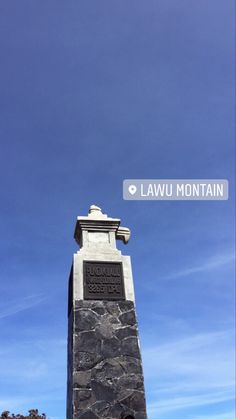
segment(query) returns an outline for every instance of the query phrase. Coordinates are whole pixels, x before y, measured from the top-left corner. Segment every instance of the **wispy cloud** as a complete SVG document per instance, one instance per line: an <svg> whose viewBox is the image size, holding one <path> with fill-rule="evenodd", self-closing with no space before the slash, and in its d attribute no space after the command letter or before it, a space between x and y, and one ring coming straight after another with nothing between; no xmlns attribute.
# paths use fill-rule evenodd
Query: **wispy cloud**
<svg viewBox="0 0 236 419"><path fill-rule="evenodd" d="M183 409L200 407L206 405L213 405L217 403L224 403L234 399L234 333L231 329L227 331L206 333L193 335L183 339L178 339L144 350L143 355L144 369L147 386L150 396L150 401L148 406L150 419L159 413L173 412Z"/></svg>
<svg viewBox="0 0 236 419"><path fill-rule="evenodd" d="M0 365L0 385L1 389L0 404L0 410L8 410L12 412L26 412L31 408L38 408L41 412L46 411L51 418L50 412L54 417L56 408L60 409L62 414L57 415L57 419L64 419L66 391L66 339L58 338L49 338L48 335L45 340L33 338L19 341L10 346L8 341L4 341L1 348Z"/></svg>
<svg viewBox="0 0 236 419"><path fill-rule="evenodd" d="M191 419L235 419L235 410L231 410L224 413L218 414L201 415L195 416L191 416Z"/></svg>
<svg viewBox="0 0 236 419"><path fill-rule="evenodd" d="M20 409L27 403L31 404L31 398L25 397L8 397L4 398L0 398L0 411L12 409L12 410L20 408L18 409Z"/></svg>
<svg viewBox="0 0 236 419"><path fill-rule="evenodd" d="M46 298L46 296L42 294L34 294L36 295L31 295L20 299L8 301L8 305L0 306L0 319L8 317L13 315L17 313L31 308L43 302Z"/></svg>
<svg viewBox="0 0 236 419"><path fill-rule="evenodd" d="M44 410L39 408L40 405L46 404L47 402L52 400L56 404L61 404L61 397L57 393L52 391L47 393L41 391L41 389L37 389L34 396L18 396L14 395L10 397L0 398L0 413L6 409L12 413L27 413L30 409L34 408L38 408L41 414ZM66 415L63 415L63 408L62 410L62 414L55 417L50 416L50 419L64 419Z"/></svg>
<svg viewBox="0 0 236 419"><path fill-rule="evenodd" d="M184 397L173 397L153 403L149 404L149 411L151 414L155 413L160 413L164 412L175 411L179 409L183 410L184 409L192 407L201 407L206 405L217 404L223 402L229 401L234 399L234 394L233 390L222 392L209 394L205 394L191 395Z"/></svg>
<svg viewBox="0 0 236 419"><path fill-rule="evenodd" d="M0 361L0 369L1 373L0 382L3 380L9 382L17 379L17 383L38 382L43 378L49 381L53 370L54 374L54 378L61 374L64 374L66 370L66 339L51 339L47 337L44 341L42 340L31 339L19 342L14 345L9 346L8 342L2 345Z"/></svg>
<svg viewBox="0 0 236 419"><path fill-rule="evenodd" d="M164 277L164 279L172 279L189 276L189 275L194 274L200 272L208 271L216 269L222 266L226 265L235 261L235 254L233 251L232 253L226 254L222 254L215 256L214 256L203 262L197 265L191 267L185 268L176 272L171 273L171 274Z"/></svg>

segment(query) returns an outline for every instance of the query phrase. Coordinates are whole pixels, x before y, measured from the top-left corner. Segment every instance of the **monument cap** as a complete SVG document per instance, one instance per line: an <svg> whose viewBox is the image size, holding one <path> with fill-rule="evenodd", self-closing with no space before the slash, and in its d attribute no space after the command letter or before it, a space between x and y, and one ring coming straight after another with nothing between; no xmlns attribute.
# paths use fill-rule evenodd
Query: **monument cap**
<svg viewBox="0 0 236 419"><path fill-rule="evenodd" d="M114 235L114 240L122 240L126 245L128 242L131 234L129 229L125 227L120 227L120 219L108 217L107 214L104 214L99 206L92 204L89 209L88 216L78 216L75 228L74 237L76 241L81 248L86 242L86 236L87 232L94 234L106 233Z"/></svg>

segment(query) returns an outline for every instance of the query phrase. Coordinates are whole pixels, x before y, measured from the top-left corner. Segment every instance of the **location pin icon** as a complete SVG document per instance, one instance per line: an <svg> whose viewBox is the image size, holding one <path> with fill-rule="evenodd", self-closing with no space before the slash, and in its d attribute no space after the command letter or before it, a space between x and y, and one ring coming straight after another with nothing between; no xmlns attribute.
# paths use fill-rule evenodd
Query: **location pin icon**
<svg viewBox="0 0 236 419"><path fill-rule="evenodd" d="M134 185L130 185L128 188L129 193L132 195L134 195L136 193L137 189L138 188Z"/></svg>

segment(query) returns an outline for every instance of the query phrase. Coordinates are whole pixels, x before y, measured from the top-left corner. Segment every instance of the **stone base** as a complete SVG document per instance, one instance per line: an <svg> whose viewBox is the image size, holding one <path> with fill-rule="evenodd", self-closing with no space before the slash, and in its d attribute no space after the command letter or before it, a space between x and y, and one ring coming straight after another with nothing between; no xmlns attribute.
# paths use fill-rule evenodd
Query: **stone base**
<svg viewBox="0 0 236 419"><path fill-rule="evenodd" d="M97 301L79 300L71 310L69 317L68 350L68 382L67 405L67 419L147 419L142 368L138 338L137 325L134 306L132 301Z"/></svg>

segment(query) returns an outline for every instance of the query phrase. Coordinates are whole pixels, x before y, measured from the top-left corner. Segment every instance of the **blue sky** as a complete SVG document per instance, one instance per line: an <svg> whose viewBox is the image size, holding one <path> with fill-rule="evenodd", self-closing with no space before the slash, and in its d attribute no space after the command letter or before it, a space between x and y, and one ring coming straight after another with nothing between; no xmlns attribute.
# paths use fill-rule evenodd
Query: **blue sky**
<svg viewBox="0 0 236 419"><path fill-rule="evenodd" d="M78 249L72 237L77 215L86 215L92 203L99 204L108 215L122 218L122 224L132 229L132 237L127 247L119 244L121 250L132 258L149 419L234 419L234 177L234 53L234 2L230 0L140 0L60 1L0 1L0 48L1 52L0 83L1 192L0 251L1 266L0 341L0 409L25 412L32 406L48 413L50 419L64 419L66 394L67 280L73 253ZM146 202L122 201L122 181L128 179L205 178L227 178L231 184L229 201L207 202Z"/></svg>

